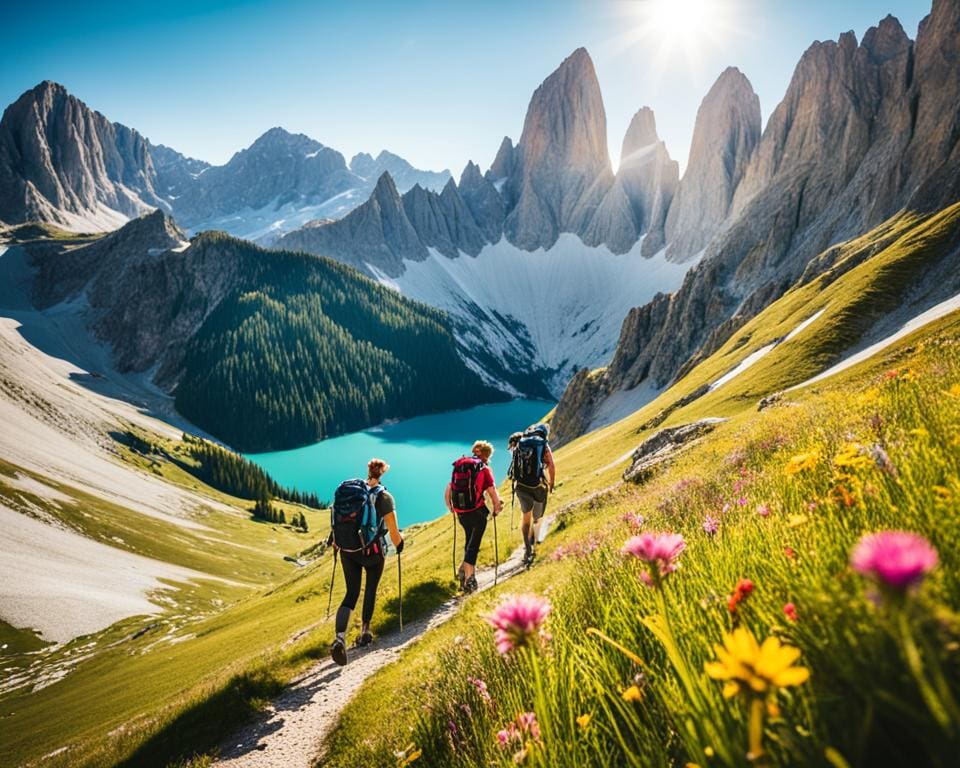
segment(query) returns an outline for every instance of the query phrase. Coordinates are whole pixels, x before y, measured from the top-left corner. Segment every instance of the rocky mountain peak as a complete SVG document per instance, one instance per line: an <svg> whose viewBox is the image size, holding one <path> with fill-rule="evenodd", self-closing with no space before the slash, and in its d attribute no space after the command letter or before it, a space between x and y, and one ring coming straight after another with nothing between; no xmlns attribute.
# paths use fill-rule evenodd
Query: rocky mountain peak
<svg viewBox="0 0 960 768"><path fill-rule="evenodd" d="M702 101L697 113L687 167L666 220L665 234L668 258L681 262L700 252L728 218L735 193L760 140L761 120L759 99L747 78L736 67L728 67L717 79Z"/></svg>
<svg viewBox="0 0 960 768"><path fill-rule="evenodd" d="M487 173L488 178L492 181L497 181L509 177L515 173L516 169L516 154L514 145L510 137L506 136L502 139L494 160Z"/></svg>
<svg viewBox="0 0 960 768"><path fill-rule="evenodd" d="M621 152L621 167L635 152L659 141L654 113L651 108L644 106L634 114L623 140Z"/></svg>
<svg viewBox="0 0 960 768"><path fill-rule="evenodd" d="M861 46L870 53L874 61L882 62L900 55L904 48L910 44L910 40L898 19L889 13L876 27L869 28L865 34Z"/></svg>

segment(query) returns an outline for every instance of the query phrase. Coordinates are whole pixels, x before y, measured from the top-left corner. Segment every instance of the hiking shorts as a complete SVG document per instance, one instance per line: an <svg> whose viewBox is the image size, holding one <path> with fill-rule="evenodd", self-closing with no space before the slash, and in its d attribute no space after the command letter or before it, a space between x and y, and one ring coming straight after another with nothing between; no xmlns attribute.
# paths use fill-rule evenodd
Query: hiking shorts
<svg viewBox="0 0 960 768"><path fill-rule="evenodd" d="M532 511L534 520L540 520L544 515L547 502L547 486L542 484L533 488L517 484L515 492L516 496L520 503L521 511L524 515Z"/></svg>

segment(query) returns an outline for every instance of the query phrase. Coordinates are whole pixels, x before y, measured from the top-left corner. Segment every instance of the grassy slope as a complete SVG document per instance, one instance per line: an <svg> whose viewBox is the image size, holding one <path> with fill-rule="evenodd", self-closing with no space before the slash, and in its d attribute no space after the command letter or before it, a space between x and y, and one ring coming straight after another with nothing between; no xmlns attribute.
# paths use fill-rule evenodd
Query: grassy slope
<svg viewBox="0 0 960 768"><path fill-rule="evenodd" d="M652 509L683 473L705 477L718 463L718 452L728 451L761 423L794 415L781 407L758 415L756 405L758 398L802 381L831 364L861 336L871 315L894 308L914 275L934 255L956 245L960 222L960 205L927 220L904 216L845 246L840 260L825 278L789 292L739 331L726 345L653 402L621 421L577 440L557 452L563 483L551 502L555 508L615 485L626 464L626 455L655 429L643 425L677 400L727 372L750 353L783 336L822 308L825 312L800 335L778 347L730 383L670 414L661 426L685 423L706 416L725 416L730 420L682 459L662 480L645 489L632 486L613 488L570 512L548 541L553 552L582 549L596 530L614 525L623 512ZM471 666L470 653L457 655L458 646L489 643L489 631L478 618L497 600L494 594L474 597L470 609L408 650L400 661L370 681L343 714L340 727L332 734L326 766L393 765L392 751L407 747L422 711L431 703L455 700L453 694L441 695L430 682L452 665L461 672ZM875 378L881 370L910 359L920 338L960 338L960 320L954 315L911 335L886 352L792 398L808 415L829 398L842 409L843 391ZM562 589L581 568L572 557L544 563L517 583L505 584L499 591ZM863 248L878 251L871 259L844 273L843 260L856 258ZM729 589L740 572L735 562L724 562L724 585ZM817 440L816 424L797 419ZM427 716L443 724L444 716L433 708ZM387 722L378 716L385 709L395 714ZM756 551L769 557L769 541ZM477 736L492 742L493 730ZM497 674L488 666L474 673ZM416 669L416 683L411 685L410 669ZM449 685L449 675L439 685ZM436 764L425 755L425 764Z"/></svg>
<svg viewBox="0 0 960 768"><path fill-rule="evenodd" d="M199 518L210 530L194 531L143 516L41 477L34 478L77 500L61 508L3 483L4 475L31 474L9 464L0 465L0 497L17 508L37 507L94 538L117 547L116 535L127 550L208 573L212 577L197 584L170 584L171 609L156 617L132 617L94 636L80 638L43 656L37 670L64 669L69 660L83 657L62 680L33 692L24 688L0 697L0 764L22 764L69 745L71 749L44 762L53 765L113 765L130 758L136 765L166 765L169 759L210 748L301 668L328 649L333 630L325 615L332 561L327 553L301 571L281 559L326 538L329 517L323 512L274 501L280 509L304 511L310 528L308 535L248 518L250 503L209 488L175 464L123 450L124 460L238 510L236 515L207 510ZM449 519L405 530L410 546L403 556L406 619L426 614L453 593ZM396 570L392 559L383 579L374 630L382 634L397 622ZM4 665L21 668L38 659L32 634L3 627L2 637L17 637L18 653L4 658ZM338 574L333 593L334 606L342 597L342 580ZM480 561L493 563L492 545L487 544Z"/></svg>

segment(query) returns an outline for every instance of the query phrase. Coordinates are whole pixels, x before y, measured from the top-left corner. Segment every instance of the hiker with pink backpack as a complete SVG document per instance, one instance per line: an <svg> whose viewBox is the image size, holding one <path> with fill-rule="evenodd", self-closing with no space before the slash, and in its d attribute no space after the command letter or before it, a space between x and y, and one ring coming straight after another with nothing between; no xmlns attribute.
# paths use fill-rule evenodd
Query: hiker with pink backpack
<svg viewBox="0 0 960 768"><path fill-rule="evenodd" d="M478 440L473 445L471 455L462 457L454 462L452 476L445 493L446 506L464 531L465 538L463 559L457 572L461 590L468 594L477 590L476 563L488 518L492 514L495 518L503 507L499 497L492 469L489 464L494 449L489 441ZM454 528L454 543L456 538L456 528Z"/></svg>

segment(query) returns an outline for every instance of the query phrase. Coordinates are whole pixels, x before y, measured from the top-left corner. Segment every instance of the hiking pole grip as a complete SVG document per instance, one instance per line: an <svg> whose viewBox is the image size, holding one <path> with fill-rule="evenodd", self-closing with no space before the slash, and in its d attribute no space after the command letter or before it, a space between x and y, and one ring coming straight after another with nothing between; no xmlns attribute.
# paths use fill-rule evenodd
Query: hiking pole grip
<svg viewBox="0 0 960 768"><path fill-rule="evenodd" d="M402 597L402 578L401 559L401 555L398 551L397 557L398 571L398 583L399 605L399 619L400 631L403 631Z"/></svg>
<svg viewBox="0 0 960 768"><path fill-rule="evenodd" d="M337 566L338 550L334 548L333 557L333 568L328 596L328 604L327 608L326 619L329 620L330 616L332 601L332 596Z"/></svg>

